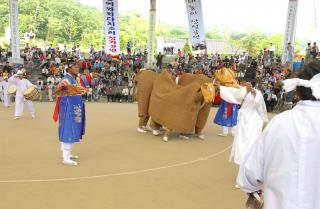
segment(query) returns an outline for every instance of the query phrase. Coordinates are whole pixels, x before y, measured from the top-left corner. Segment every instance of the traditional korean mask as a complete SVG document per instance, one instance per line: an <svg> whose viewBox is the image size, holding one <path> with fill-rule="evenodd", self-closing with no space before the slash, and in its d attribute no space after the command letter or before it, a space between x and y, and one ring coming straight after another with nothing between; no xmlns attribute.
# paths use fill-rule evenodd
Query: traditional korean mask
<svg viewBox="0 0 320 209"><path fill-rule="evenodd" d="M204 98L205 103L210 103L214 101L215 95L215 88L213 84L214 83L206 83L201 85L201 91Z"/></svg>

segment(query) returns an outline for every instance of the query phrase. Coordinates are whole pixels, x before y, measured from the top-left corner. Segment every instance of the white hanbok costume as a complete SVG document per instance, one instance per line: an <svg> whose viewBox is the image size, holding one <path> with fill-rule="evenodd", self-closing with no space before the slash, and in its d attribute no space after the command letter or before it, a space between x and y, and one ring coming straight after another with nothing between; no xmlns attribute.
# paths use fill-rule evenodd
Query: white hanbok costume
<svg viewBox="0 0 320 209"><path fill-rule="evenodd" d="M18 118L22 116L24 108L24 105L26 105L27 109L28 109L31 116L34 117L35 117L35 110L32 101L24 99L24 93L29 87L34 86L29 80L25 79L24 78L20 80L20 79L13 76L9 79L13 78L10 81L10 85L11 83L17 87L17 89L15 99L15 117Z"/></svg>
<svg viewBox="0 0 320 209"><path fill-rule="evenodd" d="M287 91L294 89L297 85L311 88L314 96L319 101L301 101L291 110L278 115L273 118L263 133L246 154L240 166L240 171L237 179L237 183L243 191L250 193L263 189L264 197L264 209L320 209L320 157L319 157L320 143L320 74L319 74L309 81L298 79L290 79L284 82L284 88Z"/></svg>
<svg viewBox="0 0 320 209"><path fill-rule="evenodd" d="M3 91L3 101L4 107L9 107L10 105L9 93L8 92L9 85L8 81L4 80L3 82L2 80L2 86L1 84Z"/></svg>
<svg viewBox="0 0 320 209"><path fill-rule="evenodd" d="M237 179L237 183L243 191L250 193L263 189L265 200L265 209L320 209L320 159L319 155L320 145L320 102L303 101L297 104L294 109L283 113L274 117L264 132L254 145L249 150L241 163L239 175Z"/></svg>
<svg viewBox="0 0 320 209"><path fill-rule="evenodd" d="M255 97L251 92L247 93L246 88L242 87L239 89L229 87L225 87L221 86L220 91L221 98L226 101L235 104L242 104L238 114L238 120L237 125L235 131L235 136L233 145L230 157L230 162L233 157L235 164L240 164L243 157L248 148L257 140L259 136L262 132L263 124L268 121L266 106L264 100L262 93L259 90L255 89L256 93Z"/></svg>
<svg viewBox="0 0 320 209"><path fill-rule="evenodd" d="M4 81L3 77L0 77L0 99L3 103L4 99L4 97L3 86L5 81Z"/></svg>

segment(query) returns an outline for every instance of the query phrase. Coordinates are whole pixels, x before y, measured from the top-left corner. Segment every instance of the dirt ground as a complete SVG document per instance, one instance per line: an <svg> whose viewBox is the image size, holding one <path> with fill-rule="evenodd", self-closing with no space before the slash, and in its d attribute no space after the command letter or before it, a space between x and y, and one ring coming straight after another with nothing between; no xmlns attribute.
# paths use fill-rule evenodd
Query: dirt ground
<svg viewBox="0 0 320 209"><path fill-rule="evenodd" d="M61 158L57 136L57 125L51 121L54 103L36 103L37 119L31 119L25 110L24 118L17 121L13 120L13 114L14 108L6 109L0 106L0 209L234 209L243 208L247 195L234 188L237 168L234 164L228 162L232 137L222 138L217 135L221 128L211 123L216 110L213 108L205 130L206 140L201 140L194 138L187 140L179 139L176 135L167 143L161 141L160 137L155 137L150 134L140 134L136 132L137 116L137 104L86 103L87 124L86 135L83 142L76 144L74 152L80 156L78 167L69 167L61 164Z"/></svg>

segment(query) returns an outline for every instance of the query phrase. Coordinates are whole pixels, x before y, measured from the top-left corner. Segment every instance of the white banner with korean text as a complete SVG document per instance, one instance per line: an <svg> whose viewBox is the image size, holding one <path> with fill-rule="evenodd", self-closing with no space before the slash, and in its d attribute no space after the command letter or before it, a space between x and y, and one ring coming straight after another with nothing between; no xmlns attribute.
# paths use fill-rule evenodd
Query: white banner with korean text
<svg viewBox="0 0 320 209"><path fill-rule="evenodd" d="M204 27L203 16L201 0L185 0L188 15L189 29L190 40L192 48L192 50L203 50L207 49L205 37L205 31Z"/></svg>
<svg viewBox="0 0 320 209"><path fill-rule="evenodd" d="M21 63L20 54L20 46L19 31L18 12L18 0L10 0L10 33L11 47L12 55L11 62L16 63Z"/></svg>
<svg viewBox="0 0 320 209"><path fill-rule="evenodd" d="M107 54L119 54L120 52L119 23L118 1L119 0L103 0L104 23L105 25L106 45L105 49Z"/></svg>
<svg viewBox="0 0 320 209"><path fill-rule="evenodd" d="M296 31L297 20L298 4L298 0L289 0L287 15L286 23L286 27L284 37L284 44L282 61L284 65L287 61L291 62L293 61L294 52L293 47L295 39ZM288 42L289 44L290 42L292 47L288 47Z"/></svg>

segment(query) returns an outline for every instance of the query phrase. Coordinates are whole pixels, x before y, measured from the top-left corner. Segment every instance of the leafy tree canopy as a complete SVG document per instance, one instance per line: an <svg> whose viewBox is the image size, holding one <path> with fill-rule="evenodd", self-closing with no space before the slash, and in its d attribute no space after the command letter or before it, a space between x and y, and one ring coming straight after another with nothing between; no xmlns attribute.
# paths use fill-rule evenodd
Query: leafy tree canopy
<svg viewBox="0 0 320 209"><path fill-rule="evenodd" d="M19 0L19 17L20 37L23 38L25 33L30 31L34 32L36 36L36 40L45 40L49 43L72 44L80 44L82 48L88 48L92 45L98 48L105 43L103 28L103 15L100 10L80 4L77 0ZM222 27L206 28L206 37L209 39L224 39L230 42L233 47L244 49L253 55L258 54L261 49L268 47L271 42L276 46L276 54L281 54L282 50L283 38L282 34L267 35L259 32L236 33L227 31ZM134 49L143 49L147 47L148 37L148 21L142 18L140 14L132 12L122 12L119 19L120 29L120 37L121 49L125 51L127 42L130 42ZM188 27L174 26L163 24L157 24L156 31L156 36L188 39ZM0 37L4 35L5 29L9 24L9 0L0 0ZM304 41L298 41L298 50L302 50L301 46L305 45Z"/></svg>

